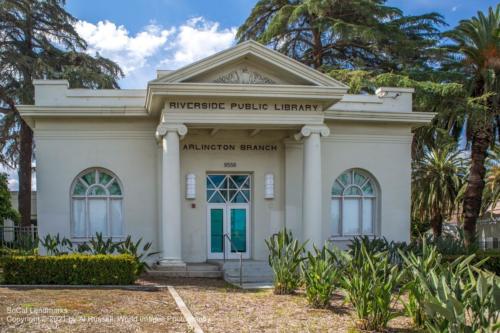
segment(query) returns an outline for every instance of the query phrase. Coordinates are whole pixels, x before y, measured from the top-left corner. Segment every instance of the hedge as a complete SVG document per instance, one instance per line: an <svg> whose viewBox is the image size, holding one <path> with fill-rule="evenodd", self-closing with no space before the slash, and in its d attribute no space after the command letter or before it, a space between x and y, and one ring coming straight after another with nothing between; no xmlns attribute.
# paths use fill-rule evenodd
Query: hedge
<svg viewBox="0 0 500 333"><path fill-rule="evenodd" d="M49 284L72 285L122 285L134 283L137 277L137 263L133 256L127 255L97 255L69 254L58 256L13 256L4 258L3 262L4 278L4 284Z"/></svg>
<svg viewBox="0 0 500 333"><path fill-rule="evenodd" d="M0 258L2 257L15 256L34 255L36 254L35 250L30 250L32 251L27 250L13 249L0 247Z"/></svg>

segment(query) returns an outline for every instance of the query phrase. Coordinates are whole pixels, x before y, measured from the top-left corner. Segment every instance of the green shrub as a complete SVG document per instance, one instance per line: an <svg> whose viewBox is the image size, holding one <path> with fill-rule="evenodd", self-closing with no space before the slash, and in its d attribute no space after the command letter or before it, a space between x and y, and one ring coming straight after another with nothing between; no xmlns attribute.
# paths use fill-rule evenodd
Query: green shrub
<svg viewBox="0 0 500 333"><path fill-rule="evenodd" d="M303 261L301 266L304 280L307 299L310 305L316 308L325 308L329 305L332 294L339 285L339 270L337 264L336 252L329 251L325 245L321 251L314 247L314 253L308 252L306 261Z"/></svg>
<svg viewBox="0 0 500 333"><path fill-rule="evenodd" d="M294 292L300 283L300 277L299 264L304 260L303 256L305 244L300 244L297 240L293 238L292 233L284 229L277 234L270 237L270 239L265 241L269 251L269 262L274 274L274 294L290 294Z"/></svg>
<svg viewBox="0 0 500 333"><path fill-rule="evenodd" d="M475 263L481 262L481 268L489 271L494 273L498 276L500 276L500 252L496 251L487 252L483 251L479 251L475 253L473 261ZM448 263L452 263L454 261L458 258L463 257L458 255L443 255L443 260Z"/></svg>
<svg viewBox="0 0 500 333"><path fill-rule="evenodd" d="M425 325L429 332L437 333L444 332L494 332L500 330L500 280L495 275L480 270L471 265L474 255L459 258L449 265L445 265L431 270L425 274L419 273L419 278L425 290L424 301L426 316Z"/></svg>
<svg viewBox="0 0 500 333"><path fill-rule="evenodd" d="M36 249L30 250L15 249L7 248L0 248L0 258L4 257L17 256L31 255L35 255L37 254L37 250Z"/></svg>
<svg viewBox="0 0 500 333"><path fill-rule="evenodd" d="M142 237L134 243L130 235L123 241L114 241L110 238L104 238L102 233L97 233L87 242L77 244L73 244L70 240L65 237L61 238L59 234L55 236L48 234L42 239L40 239L40 244L45 248L48 255L64 255L70 253L91 254L95 255L100 254L128 254L132 256L136 259L138 267L138 274L142 273L149 267L146 261L146 259L160 252L149 252L152 245L152 242L145 243L141 249Z"/></svg>
<svg viewBox="0 0 500 333"><path fill-rule="evenodd" d="M402 273L397 265L391 264L389 254L385 252L368 251L366 242L361 241L357 243L351 248L343 274L343 286L347 295L347 300L351 302L355 310L359 320L358 327L365 330L384 330L389 320L396 316L391 307L397 300L398 296L396 295L397 287L402 279Z"/></svg>
<svg viewBox="0 0 500 333"><path fill-rule="evenodd" d="M71 241L65 237L61 239L59 233L55 236L48 234L43 238L39 239L39 242L43 248L45 248L47 255L59 255L66 254L71 251L73 246Z"/></svg>
<svg viewBox="0 0 500 333"><path fill-rule="evenodd" d="M477 255L478 259L481 260L485 258L487 258L487 259L482 266L483 269L490 271L494 273L498 276L500 276L500 252L496 251L497 252L478 252Z"/></svg>
<svg viewBox="0 0 500 333"><path fill-rule="evenodd" d="M118 252L122 254L128 254L134 257L137 263L138 267L138 275L142 274L145 270L150 268L146 261L146 259L159 253L160 252L149 252L150 248L151 248L152 244L151 242L146 243L141 247L142 238L138 239L135 243L131 240L131 236L128 236L125 241L121 242L117 249Z"/></svg>
<svg viewBox="0 0 500 333"><path fill-rule="evenodd" d="M464 256L442 256L435 244L427 244L424 239L421 246L422 252L418 254L412 253L402 255L407 276L412 277L404 287L408 292L408 300L405 304L405 308L417 325L426 327L429 332L491 332L500 330L500 279L496 276L479 268L485 264L486 259L480 259L476 255Z"/></svg>
<svg viewBox="0 0 500 333"><path fill-rule="evenodd" d="M69 255L51 256L15 256L4 258L4 278L6 284L35 284L100 285L111 284L115 285L132 284L136 280L137 274L137 264L134 258L129 255L94 255L70 254Z"/></svg>
<svg viewBox="0 0 500 333"><path fill-rule="evenodd" d="M400 251L406 252L408 251L412 251L413 247L409 245L404 242L396 242L392 241L390 242L385 238L376 238L365 236L356 237L352 240L348 246L349 252L354 252L360 250L361 246L361 243L363 243L368 253L386 252L389 257L390 262L398 265L402 264L402 260L400 256Z"/></svg>
<svg viewBox="0 0 500 333"><path fill-rule="evenodd" d="M411 318L416 326L421 327L424 325L425 319L424 298L426 291L424 286L420 283L419 272L426 272L435 268L441 261L441 256L437 250L436 246L427 244L427 240L425 238L421 247L421 251L418 255L412 252L405 253L402 251L399 251L404 263L404 278L406 282L403 287L403 290L408 292L408 296L407 300L403 302L406 314Z"/></svg>

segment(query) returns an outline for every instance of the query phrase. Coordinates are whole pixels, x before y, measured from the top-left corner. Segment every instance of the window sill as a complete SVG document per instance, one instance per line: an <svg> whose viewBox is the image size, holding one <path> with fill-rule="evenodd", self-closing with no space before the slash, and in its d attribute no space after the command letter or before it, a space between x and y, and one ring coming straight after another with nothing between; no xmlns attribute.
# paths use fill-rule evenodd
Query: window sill
<svg viewBox="0 0 500 333"><path fill-rule="evenodd" d="M94 237L80 237L72 236L70 239L71 242L76 243L82 243L90 241L93 239L97 239ZM117 242L122 241L126 239L126 236L103 236L103 240L112 239L112 241Z"/></svg>
<svg viewBox="0 0 500 333"><path fill-rule="evenodd" d="M372 239L378 237L375 235L354 235L350 236L332 236L328 238L328 241L350 241L357 237L368 237Z"/></svg>

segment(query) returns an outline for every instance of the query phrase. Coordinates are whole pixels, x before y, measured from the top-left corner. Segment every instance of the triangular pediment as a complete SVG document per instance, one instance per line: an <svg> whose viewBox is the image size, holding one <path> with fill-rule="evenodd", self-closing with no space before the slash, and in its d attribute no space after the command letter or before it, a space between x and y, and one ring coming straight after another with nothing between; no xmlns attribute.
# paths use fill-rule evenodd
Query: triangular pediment
<svg viewBox="0 0 500 333"><path fill-rule="evenodd" d="M226 84L271 85L286 85L317 86L347 89L348 87L342 83L299 62L266 47L254 41L247 41L177 70L166 73L149 84L174 83L203 83Z"/></svg>

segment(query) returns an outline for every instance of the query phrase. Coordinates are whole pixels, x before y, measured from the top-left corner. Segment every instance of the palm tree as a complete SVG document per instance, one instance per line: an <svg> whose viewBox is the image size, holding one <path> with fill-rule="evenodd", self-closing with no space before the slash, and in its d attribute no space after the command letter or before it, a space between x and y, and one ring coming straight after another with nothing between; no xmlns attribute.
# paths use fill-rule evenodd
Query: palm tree
<svg viewBox="0 0 500 333"><path fill-rule="evenodd" d="M498 145L495 150L491 151L488 157L486 165L487 172L486 173L486 182L485 189L483 194L482 215L487 215L488 209L493 208L493 210L500 200L500 148Z"/></svg>
<svg viewBox="0 0 500 333"><path fill-rule="evenodd" d="M485 165L488 149L497 143L500 127L499 100L500 82L498 78L500 74L500 3L495 10L490 7L487 14L478 11L477 16L470 19L461 21L457 27L446 34L455 44L449 48L461 62L463 70L468 77L470 84L470 90L472 98L466 113L467 137L471 145L471 161L467 186L465 191L463 206L464 230L466 234L467 245L471 243L474 237L477 219L481 212L482 200L485 184L485 178L486 170Z"/></svg>
<svg viewBox="0 0 500 333"><path fill-rule="evenodd" d="M387 0L259 0L246 20L240 27L237 33L238 42L251 39L273 47L279 51L319 70L334 68L350 68L373 69L381 71L401 70L405 66L413 67L417 66L424 67L429 63L429 59L437 56L434 52L439 33L436 25L445 25L443 19L439 14L433 13L417 16L406 16L397 8L384 5Z"/></svg>
<svg viewBox="0 0 500 333"><path fill-rule="evenodd" d="M462 181L465 171L463 160L453 144L449 144L439 148L432 148L428 149L422 158L417 160L413 164L412 187L412 216L414 220L421 221L430 221L434 236L437 237L441 236L443 221L451 215L456 208L456 198L462 185Z"/></svg>

